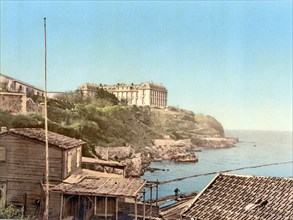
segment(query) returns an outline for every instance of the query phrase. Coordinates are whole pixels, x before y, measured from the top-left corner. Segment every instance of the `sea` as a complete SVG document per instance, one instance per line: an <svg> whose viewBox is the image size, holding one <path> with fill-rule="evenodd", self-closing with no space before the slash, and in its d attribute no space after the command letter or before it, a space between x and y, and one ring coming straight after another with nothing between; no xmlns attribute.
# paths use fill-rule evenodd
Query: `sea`
<svg viewBox="0 0 293 220"><path fill-rule="evenodd" d="M228 137L239 137L239 142L235 147L218 149L220 148L205 148L200 152L195 152L199 160L197 163L175 163L170 161L154 162L149 167L163 169L155 172L146 172L142 178L151 181L163 181L200 174L204 174L212 172L220 172L232 169L274 163L280 163L289 161L293 161L292 131L267 131L233 130L226 130L224 134ZM177 187L181 193L199 192L203 190L206 185L214 178L216 174L203 176L193 178L189 178L179 181L175 181L167 184L159 185L158 192L158 198L170 195L174 195L174 191ZM248 175L283 177L288 178L293 176L293 163L288 163L286 164L274 165L228 172L237 174ZM155 198L156 194L155 190L153 190L153 198ZM147 200L149 195L147 192L146 198Z"/></svg>

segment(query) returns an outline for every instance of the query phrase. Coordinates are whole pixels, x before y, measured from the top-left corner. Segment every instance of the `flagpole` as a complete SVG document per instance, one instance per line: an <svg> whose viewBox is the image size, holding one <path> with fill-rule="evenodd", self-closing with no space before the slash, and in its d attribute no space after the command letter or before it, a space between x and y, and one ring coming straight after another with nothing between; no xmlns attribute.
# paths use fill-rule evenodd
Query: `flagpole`
<svg viewBox="0 0 293 220"><path fill-rule="evenodd" d="M45 108L45 135L46 153L46 157L45 161L46 161L45 181L45 188L46 186L45 193L45 202L44 219L46 220L48 219L49 209L49 158L48 139L48 128L47 109L47 57L46 38L46 18L44 18L44 61L45 65L44 72L44 88Z"/></svg>

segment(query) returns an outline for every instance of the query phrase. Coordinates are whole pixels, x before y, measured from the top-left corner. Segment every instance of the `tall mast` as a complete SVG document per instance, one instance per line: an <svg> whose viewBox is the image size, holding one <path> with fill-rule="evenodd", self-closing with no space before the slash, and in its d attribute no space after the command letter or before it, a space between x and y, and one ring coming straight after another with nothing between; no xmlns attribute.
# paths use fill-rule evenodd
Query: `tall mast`
<svg viewBox="0 0 293 220"><path fill-rule="evenodd" d="M44 72L44 88L45 108L45 137L46 153L46 157L45 161L46 161L45 181L45 188L46 186L45 193L45 202L44 219L46 220L48 219L49 207L49 158L48 139L48 128L47 109L47 61L46 34L46 18L44 18L44 61L45 65Z"/></svg>

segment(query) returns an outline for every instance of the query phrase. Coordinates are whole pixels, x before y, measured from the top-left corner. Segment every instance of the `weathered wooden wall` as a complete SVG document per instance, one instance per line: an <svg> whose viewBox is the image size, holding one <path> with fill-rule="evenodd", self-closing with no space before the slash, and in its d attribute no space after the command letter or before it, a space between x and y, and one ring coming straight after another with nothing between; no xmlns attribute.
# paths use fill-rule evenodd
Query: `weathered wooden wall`
<svg viewBox="0 0 293 220"><path fill-rule="evenodd" d="M71 175L74 172L76 172L76 170L81 169L81 154L79 156L80 160L79 158L80 163L78 165L77 162L77 153L79 149L81 153L81 145L80 147L70 149L65 151L64 154L65 154L64 159L64 179ZM71 165L69 170L68 167L68 159L70 154L71 156Z"/></svg>
<svg viewBox="0 0 293 220"><path fill-rule="evenodd" d="M123 202L119 201L119 205L118 207L119 211L119 215L127 215L134 216L135 214L135 203ZM160 207L152 205L152 217L159 217L159 208ZM143 216L143 204L141 203L137 203L137 212L138 216ZM150 205L146 204L145 205L145 216L148 217L150 216Z"/></svg>
<svg viewBox="0 0 293 220"><path fill-rule="evenodd" d="M0 161L0 181L6 181L7 193L6 203L8 204L12 203L19 206L23 206L25 209L25 214L33 216L38 214L36 203L36 200L43 200L43 191L41 186L45 173L45 145L29 139L20 138L9 134L0 136L0 146L5 148L6 152L6 161ZM49 177L50 184L56 184L62 182L62 152L60 149L49 147L49 161L50 159L49 168L50 168ZM55 202L51 204L56 203L56 197ZM58 204L60 205L60 200Z"/></svg>

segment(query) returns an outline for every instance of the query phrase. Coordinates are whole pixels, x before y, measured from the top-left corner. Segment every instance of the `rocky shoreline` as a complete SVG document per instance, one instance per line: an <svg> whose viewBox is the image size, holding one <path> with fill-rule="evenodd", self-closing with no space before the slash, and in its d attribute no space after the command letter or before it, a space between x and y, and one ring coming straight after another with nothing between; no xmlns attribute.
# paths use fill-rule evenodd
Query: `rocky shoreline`
<svg viewBox="0 0 293 220"><path fill-rule="evenodd" d="M157 139L153 141L153 146L147 147L141 152L136 152L132 146L115 147L107 148L96 146L95 150L100 159L105 160L112 160L121 162L126 164L126 168L125 172L127 177L139 177L143 175L147 171L154 172L159 169L154 168L150 168L149 165L153 162L168 160L176 162L194 162L192 163L198 162L199 158L195 154L195 152L199 151L203 148L209 147L216 148L221 148L234 147L239 140L238 138L224 137L204 137L199 140L200 146L196 145L192 143L191 139L177 140L176 141L168 138L164 139ZM111 172L117 173L119 171L112 170ZM163 170L168 171L168 168Z"/></svg>

